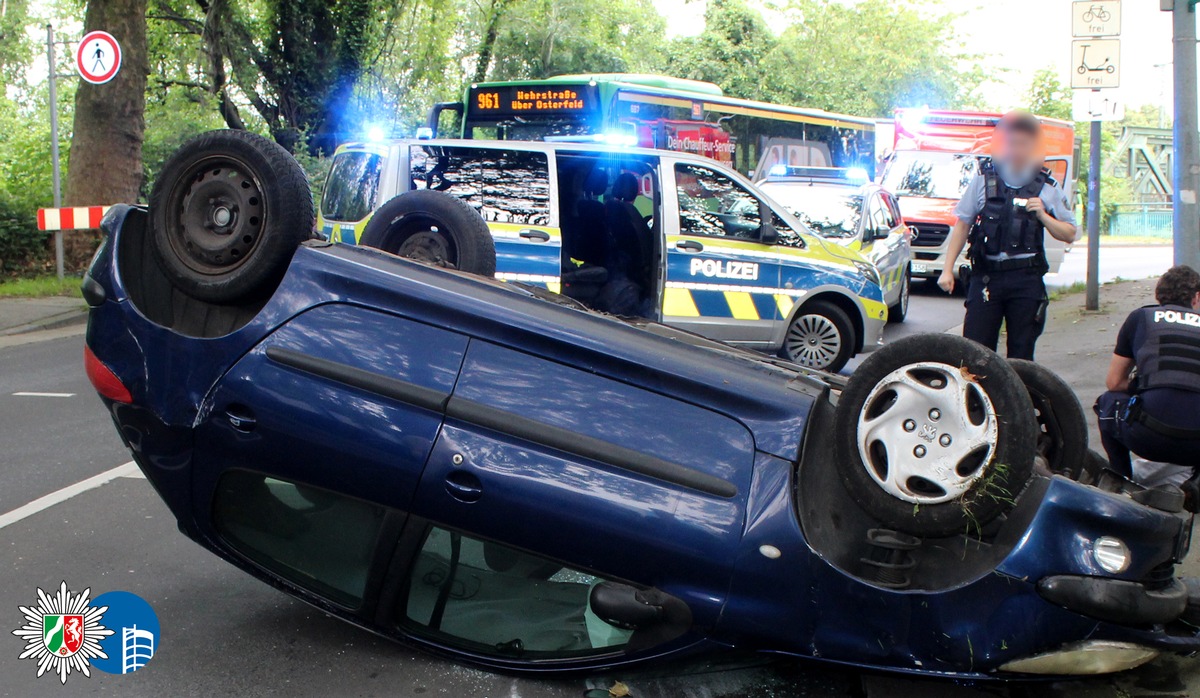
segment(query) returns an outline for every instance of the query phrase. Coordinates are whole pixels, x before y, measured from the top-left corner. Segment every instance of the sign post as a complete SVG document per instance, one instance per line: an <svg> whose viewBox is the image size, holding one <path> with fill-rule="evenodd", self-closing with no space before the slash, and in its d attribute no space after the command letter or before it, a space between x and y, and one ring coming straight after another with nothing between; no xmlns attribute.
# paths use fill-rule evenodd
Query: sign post
<svg viewBox="0 0 1200 698"><path fill-rule="evenodd" d="M53 204L55 208L61 207L61 179L59 141L58 135L57 82L54 34L52 25L46 24L47 40L48 82L50 121L50 136L51 144ZM62 230L57 230L55 234L55 252L56 274L59 281L64 280L64 247Z"/></svg>
<svg viewBox="0 0 1200 698"><path fill-rule="evenodd" d="M1080 0L1072 3L1072 86L1076 91L1075 117L1079 120L1090 121L1089 156L1086 220L1088 243L1086 306L1088 310L1099 310L1099 268L1101 137L1101 121L1114 119L1119 111L1123 111L1115 101L1100 97L1102 90L1120 87L1120 40L1121 6L1120 0ZM1087 107L1080 120L1080 102L1086 103Z"/></svg>
<svg viewBox="0 0 1200 698"><path fill-rule="evenodd" d="M1173 209L1174 263L1200 268L1200 202L1196 201L1200 193L1200 137L1198 133L1197 100L1197 35L1195 5L1194 0L1163 0L1162 7L1173 11L1174 122L1173 127L1174 158L1173 167Z"/></svg>

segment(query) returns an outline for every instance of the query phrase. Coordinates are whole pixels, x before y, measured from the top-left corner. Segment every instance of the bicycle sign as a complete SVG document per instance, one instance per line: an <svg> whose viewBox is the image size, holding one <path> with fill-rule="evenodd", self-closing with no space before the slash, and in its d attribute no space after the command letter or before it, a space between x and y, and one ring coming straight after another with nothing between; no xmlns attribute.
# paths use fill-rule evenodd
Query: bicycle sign
<svg viewBox="0 0 1200 698"><path fill-rule="evenodd" d="M1121 18L1121 5L1119 0L1080 0L1072 3L1072 25L1074 37L1099 37L1116 36L1120 34Z"/></svg>
<svg viewBox="0 0 1200 698"><path fill-rule="evenodd" d="M1073 41L1072 52L1072 89L1102 89L1119 87L1120 39L1088 39Z"/></svg>

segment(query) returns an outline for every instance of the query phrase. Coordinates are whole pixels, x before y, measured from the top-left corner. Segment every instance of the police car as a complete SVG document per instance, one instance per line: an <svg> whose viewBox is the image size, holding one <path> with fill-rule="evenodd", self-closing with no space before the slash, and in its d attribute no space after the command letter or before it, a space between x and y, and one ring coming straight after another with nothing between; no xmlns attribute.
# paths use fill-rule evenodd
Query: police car
<svg viewBox="0 0 1200 698"><path fill-rule="evenodd" d="M772 352L809 368L837 372L856 354L878 347L888 311L876 266L856 250L824 241L737 173L708 158L681 153L601 145L465 140L389 140L346 144L336 151L319 205L318 231L330 241L371 246L396 254L544 288L613 314L645 317L736 345ZM487 228L482 235L475 232L481 217Z"/></svg>
<svg viewBox="0 0 1200 698"><path fill-rule="evenodd" d="M903 221L894 194L869 181L866 172L853 168L797 167L776 165L758 187L781 203L818 235L859 252L875 264L879 272L889 310L889 322L903 322L907 313L910 296L910 275L912 263L911 231Z"/></svg>

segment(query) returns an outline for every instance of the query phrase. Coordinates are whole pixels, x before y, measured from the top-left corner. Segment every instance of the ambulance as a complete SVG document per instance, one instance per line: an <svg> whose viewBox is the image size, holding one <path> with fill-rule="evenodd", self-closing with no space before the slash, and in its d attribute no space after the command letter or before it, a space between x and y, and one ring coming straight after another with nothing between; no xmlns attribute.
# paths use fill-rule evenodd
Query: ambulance
<svg viewBox="0 0 1200 698"><path fill-rule="evenodd" d="M957 279L969 274L970 266L965 248L957 260L947 260L947 241L955 220L954 209L977 170L979 159L990 155L993 133L1002 114L920 109L898 109L894 121L894 148L887 160L882 180L883 186L897 195L902 216L913 234L912 277L936 279L948 264ZM1042 123L1045 161L1057 184L1074 200L1077 154L1073 123L1039 116ZM1067 246L1046 233L1045 250L1051 273L1058 272Z"/></svg>

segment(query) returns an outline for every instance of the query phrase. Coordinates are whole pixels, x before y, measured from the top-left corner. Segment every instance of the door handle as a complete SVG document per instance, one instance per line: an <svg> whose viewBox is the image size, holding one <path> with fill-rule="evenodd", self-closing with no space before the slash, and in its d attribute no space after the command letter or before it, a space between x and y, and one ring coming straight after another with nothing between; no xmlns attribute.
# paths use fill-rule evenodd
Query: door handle
<svg viewBox="0 0 1200 698"><path fill-rule="evenodd" d="M521 238L536 242L548 242L550 239L550 235L544 231L533 229L522 229L518 234Z"/></svg>
<svg viewBox="0 0 1200 698"><path fill-rule="evenodd" d="M247 407L240 405L232 405L225 410L225 417L233 428L238 431L245 433L253 431L256 425L256 420L252 411Z"/></svg>
<svg viewBox="0 0 1200 698"><path fill-rule="evenodd" d="M469 472L461 470L456 470L447 475L445 482L445 487L448 494L455 499L465 503L472 503L477 501L482 497L483 491L482 484L477 476Z"/></svg>
<svg viewBox="0 0 1200 698"><path fill-rule="evenodd" d="M676 248L682 251L690 253L697 253L703 251L705 247L700 242L689 240L683 240L676 243Z"/></svg>

